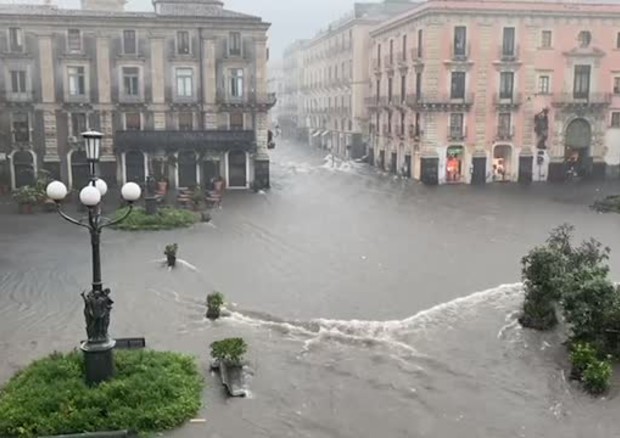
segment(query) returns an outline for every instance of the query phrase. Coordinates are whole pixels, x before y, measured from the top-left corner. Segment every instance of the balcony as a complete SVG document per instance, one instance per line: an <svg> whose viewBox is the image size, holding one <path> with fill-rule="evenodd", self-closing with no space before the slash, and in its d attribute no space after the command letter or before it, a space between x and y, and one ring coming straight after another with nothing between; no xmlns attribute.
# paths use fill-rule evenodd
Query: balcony
<svg viewBox="0 0 620 438"><path fill-rule="evenodd" d="M514 126L499 126L497 130L496 140L499 141L510 141L513 139L515 131Z"/></svg>
<svg viewBox="0 0 620 438"><path fill-rule="evenodd" d="M419 126L420 125L410 124L408 128L408 134L411 139L414 139L419 140L421 135L421 130Z"/></svg>
<svg viewBox="0 0 620 438"><path fill-rule="evenodd" d="M498 47L498 59L502 62L517 62L519 58L519 54L520 50L519 45L515 45L512 47L504 47L503 45Z"/></svg>
<svg viewBox="0 0 620 438"><path fill-rule="evenodd" d="M132 149L147 150L167 149L178 150L186 149L193 150L214 150L218 151L239 150L251 152L256 150L255 133L251 130L219 130L185 131L152 130L154 131L117 131L115 135L115 147L121 151Z"/></svg>
<svg viewBox="0 0 620 438"><path fill-rule="evenodd" d="M218 90L216 97L216 103L221 106L229 108L252 108L262 110L271 109L277 103L276 93L252 93L242 96L232 96L222 90Z"/></svg>
<svg viewBox="0 0 620 438"><path fill-rule="evenodd" d="M416 100L412 102L408 101L408 104L412 109L433 112L449 111L464 112L468 111L472 106L474 99L474 93L466 93L461 97L456 98L451 96L449 93L445 94L439 94L421 93L416 96Z"/></svg>
<svg viewBox="0 0 620 438"><path fill-rule="evenodd" d="M410 51L410 56L411 60L415 63L422 63L423 54L421 50L420 51L418 47L413 47Z"/></svg>
<svg viewBox="0 0 620 438"><path fill-rule="evenodd" d="M467 136L467 129L462 126L449 126L447 130L447 137L448 141L455 141L460 142L464 141Z"/></svg>
<svg viewBox="0 0 620 438"><path fill-rule="evenodd" d="M601 108L609 106L611 102L612 94L610 93L555 93L552 98L552 104L554 107L565 108L582 108L586 107L595 108Z"/></svg>
<svg viewBox="0 0 620 438"><path fill-rule="evenodd" d="M389 71L394 69L394 55L386 55L384 58L384 63L386 70L388 70Z"/></svg>
<svg viewBox="0 0 620 438"><path fill-rule="evenodd" d="M7 103L23 104L28 103L32 103L34 100L34 93L31 91L27 91L19 93L8 92L5 94L0 94L0 102Z"/></svg>
<svg viewBox="0 0 620 438"><path fill-rule="evenodd" d="M406 105L413 108L414 107L418 104L419 100L419 95L417 94L408 94L405 99Z"/></svg>
<svg viewBox="0 0 620 438"><path fill-rule="evenodd" d="M451 58L450 58L452 62L465 62L469 59L470 55L470 44L466 44L462 46L456 47L453 43L451 46Z"/></svg>
<svg viewBox="0 0 620 438"><path fill-rule="evenodd" d="M495 93L493 97L493 103L497 108L499 110L513 110L519 107L522 102L522 98L521 93L514 93L509 94L499 93Z"/></svg>

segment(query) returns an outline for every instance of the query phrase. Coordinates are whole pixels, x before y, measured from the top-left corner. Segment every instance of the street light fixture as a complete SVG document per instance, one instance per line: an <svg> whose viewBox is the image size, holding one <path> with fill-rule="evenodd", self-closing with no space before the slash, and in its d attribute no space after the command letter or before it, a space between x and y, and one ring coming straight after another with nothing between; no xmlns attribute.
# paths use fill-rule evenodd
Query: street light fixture
<svg viewBox="0 0 620 438"><path fill-rule="evenodd" d="M91 237L92 257L92 287L90 291L81 292L85 306L84 311L88 340L81 344L81 349L84 353L86 369L86 380L89 385L97 384L113 377L114 373L114 368L112 351L115 345L115 340L111 339L108 333L110 314L113 302L110 297L110 289L103 289L101 274L100 249L100 234L103 229L121 222L131 214L133 207L133 203L141 197L141 188L136 183L128 183L123 186L121 192L123 199L129 203L129 208L123 216L115 220L110 220L101 214L100 203L102 198L107 192L108 188L106 182L96 176L96 165L99 161L100 155L102 134L95 131L89 131L82 134L85 142L85 151L90 167L90 177L89 184L80 191L79 198L81 203L88 208L88 217L78 220L66 214L61 208L61 202L66 196L68 191L65 185L59 181L53 181L47 187L47 196L56 202L57 212L68 222L88 229Z"/></svg>

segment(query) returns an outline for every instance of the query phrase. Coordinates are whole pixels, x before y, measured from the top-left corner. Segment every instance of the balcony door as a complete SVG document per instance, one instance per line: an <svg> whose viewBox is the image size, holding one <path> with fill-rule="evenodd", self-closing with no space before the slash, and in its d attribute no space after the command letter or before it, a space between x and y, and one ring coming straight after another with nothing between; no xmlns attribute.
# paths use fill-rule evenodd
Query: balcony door
<svg viewBox="0 0 620 438"><path fill-rule="evenodd" d="M228 154L228 186L232 188L243 188L247 187L247 154L243 151L230 151Z"/></svg>
<svg viewBox="0 0 620 438"><path fill-rule="evenodd" d="M586 99L589 97L590 87L591 65L576 65L574 69L574 82L573 97L576 99Z"/></svg>

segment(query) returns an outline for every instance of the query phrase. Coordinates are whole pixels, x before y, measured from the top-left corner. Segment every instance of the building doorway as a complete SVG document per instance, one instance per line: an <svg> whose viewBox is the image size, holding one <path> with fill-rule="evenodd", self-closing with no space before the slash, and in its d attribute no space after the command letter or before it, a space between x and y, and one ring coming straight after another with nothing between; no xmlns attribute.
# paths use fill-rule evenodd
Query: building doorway
<svg viewBox="0 0 620 438"><path fill-rule="evenodd" d="M398 158L397 152L392 152L391 155L390 169L390 173L395 174L399 173L398 172L398 168L397 163L398 165L398 161L397 156Z"/></svg>
<svg viewBox="0 0 620 438"><path fill-rule="evenodd" d="M411 168L412 160L411 155L405 155L403 172L403 176L407 178L411 178Z"/></svg>
<svg viewBox="0 0 620 438"><path fill-rule="evenodd" d="M34 163L34 158L31 152L27 151L16 151L12 157L15 184L15 188L18 188L29 185L34 185L36 179Z"/></svg>
<svg viewBox="0 0 620 438"><path fill-rule="evenodd" d="M378 165L381 170L385 170L385 150L381 150L379 153L379 161Z"/></svg>
<svg viewBox="0 0 620 438"><path fill-rule="evenodd" d="M512 172L512 147L509 145L498 145L494 148L493 163L493 180L499 182L510 181Z"/></svg>
<svg viewBox="0 0 620 438"><path fill-rule="evenodd" d="M449 183L455 183L462 182L463 161L464 153L464 148L461 146L451 146L447 148L446 161L446 181Z"/></svg>
<svg viewBox="0 0 620 438"><path fill-rule="evenodd" d="M210 190L212 189L211 185L211 181L212 181L220 177L220 165L219 161L214 161L210 160L208 161L204 161L202 167L202 178L203 184L206 184L206 187Z"/></svg>
<svg viewBox="0 0 620 438"><path fill-rule="evenodd" d="M130 151L125 154L126 180L128 182L134 182L141 185L144 184L146 176L145 171L144 154L140 151Z"/></svg>
<svg viewBox="0 0 620 438"><path fill-rule="evenodd" d="M592 161L590 156L591 142L591 127L588 121L580 118L574 120L567 126L565 136L565 158L567 175L569 178L582 177L589 175L592 165Z"/></svg>
<svg viewBox="0 0 620 438"><path fill-rule="evenodd" d="M230 151L228 154L228 187L247 187L247 154L242 151Z"/></svg>
<svg viewBox="0 0 620 438"><path fill-rule="evenodd" d="M197 162L196 155L194 151L189 150L180 152L178 158L178 175L179 179L178 184L179 187L187 188L194 187L197 183Z"/></svg>
<svg viewBox="0 0 620 438"><path fill-rule="evenodd" d="M70 157L71 159L71 188L80 190L88 185L90 177L90 172L89 165L85 152L80 150L72 151Z"/></svg>

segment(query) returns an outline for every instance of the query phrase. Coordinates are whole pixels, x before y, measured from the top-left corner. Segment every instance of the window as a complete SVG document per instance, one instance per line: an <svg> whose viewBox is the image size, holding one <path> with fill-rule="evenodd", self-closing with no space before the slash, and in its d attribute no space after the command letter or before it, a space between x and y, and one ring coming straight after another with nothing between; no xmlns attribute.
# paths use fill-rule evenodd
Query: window
<svg viewBox="0 0 620 438"><path fill-rule="evenodd" d="M421 96L422 82L422 74L421 72L417 72L416 75L416 94L418 98Z"/></svg>
<svg viewBox="0 0 620 438"><path fill-rule="evenodd" d="M231 32L229 38L229 54L233 56L240 56L241 54L241 34L238 32Z"/></svg>
<svg viewBox="0 0 620 438"><path fill-rule="evenodd" d="M123 94L126 96L140 96L139 87L139 67L122 67L123 83Z"/></svg>
<svg viewBox="0 0 620 438"><path fill-rule="evenodd" d="M405 33L402 38L402 59L403 61L406 60L407 56L407 36Z"/></svg>
<svg viewBox="0 0 620 438"><path fill-rule="evenodd" d="M388 112L387 130L387 133L391 133L392 131L392 112Z"/></svg>
<svg viewBox="0 0 620 438"><path fill-rule="evenodd" d="M393 86L393 79L394 78L390 77L388 79L388 102L392 102Z"/></svg>
<svg viewBox="0 0 620 438"><path fill-rule="evenodd" d="M243 69L230 69L230 93L231 97L243 97L244 93Z"/></svg>
<svg viewBox="0 0 620 438"><path fill-rule="evenodd" d="M619 49L620 49L620 32L617 33L616 48Z"/></svg>
<svg viewBox="0 0 620 438"><path fill-rule="evenodd" d="M231 130L243 130L244 128L244 120L243 113L237 112L235 113L230 113L229 118L229 125Z"/></svg>
<svg viewBox="0 0 620 438"><path fill-rule="evenodd" d="M588 48L591 42L591 33L588 31L581 31L578 36L578 40L580 48Z"/></svg>
<svg viewBox="0 0 620 438"><path fill-rule="evenodd" d="M620 128L620 112L612 112L611 115L611 127L618 128Z"/></svg>
<svg viewBox="0 0 620 438"><path fill-rule="evenodd" d="M541 94L550 94L550 76L546 75L540 75L538 81L538 93Z"/></svg>
<svg viewBox="0 0 620 438"><path fill-rule="evenodd" d="M182 97L191 97L193 94L193 70L190 68L177 68L176 70L177 92L177 96Z"/></svg>
<svg viewBox="0 0 620 438"><path fill-rule="evenodd" d="M463 113L450 113L450 138L461 138L463 135L463 123L464 117Z"/></svg>
<svg viewBox="0 0 620 438"><path fill-rule="evenodd" d="M381 44L378 44L377 47L377 58L378 66L381 66Z"/></svg>
<svg viewBox="0 0 620 438"><path fill-rule="evenodd" d="M418 31L418 41L417 54L418 58L421 58L423 54L423 31L424 30L420 29Z"/></svg>
<svg viewBox="0 0 620 438"><path fill-rule="evenodd" d="M193 130L193 114L190 112L181 112L178 116L178 129L181 131L189 131Z"/></svg>
<svg viewBox="0 0 620 438"><path fill-rule="evenodd" d="M79 52L82 50L81 31L78 29L68 29L68 52Z"/></svg>
<svg viewBox="0 0 620 438"><path fill-rule="evenodd" d="M405 135L406 115L404 111L401 111L400 116L400 130L399 134L402 136L404 136Z"/></svg>
<svg viewBox="0 0 620 438"><path fill-rule="evenodd" d="M85 113L71 113L71 135L75 137L80 138L82 133L87 131L87 118Z"/></svg>
<svg viewBox="0 0 620 438"><path fill-rule="evenodd" d="M177 34L177 53L180 54L190 54L190 47L189 32L187 31L178 31Z"/></svg>
<svg viewBox="0 0 620 438"><path fill-rule="evenodd" d="M15 142L29 142L30 138L29 117L27 113L12 113L12 121L13 137Z"/></svg>
<svg viewBox="0 0 620 438"><path fill-rule="evenodd" d="M401 78L401 101L403 101L403 103L406 99L406 79L407 79L405 75L402 75Z"/></svg>
<svg viewBox="0 0 620 438"><path fill-rule="evenodd" d="M393 63L393 55L394 41L392 38L390 41L389 54L389 58L390 64Z"/></svg>
<svg viewBox="0 0 620 438"><path fill-rule="evenodd" d="M23 93L27 93L26 78L26 71L22 70L13 70L10 72L11 80L11 92L16 94Z"/></svg>
<svg viewBox="0 0 620 438"><path fill-rule="evenodd" d="M380 96L380 86L381 82L380 79L377 79L376 82L376 99L378 103Z"/></svg>
<svg viewBox="0 0 620 438"><path fill-rule="evenodd" d="M141 130L141 114L138 112L129 112L124 114L125 116L125 129L129 131L136 130Z"/></svg>
<svg viewBox="0 0 620 438"><path fill-rule="evenodd" d="M616 94L620 94L620 77L614 77L613 93Z"/></svg>
<svg viewBox="0 0 620 438"><path fill-rule="evenodd" d="M514 79L514 72L501 72L500 77L500 99L510 99L513 97Z"/></svg>
<svg viewBox="0 0 620 438"><path fill-rule="evenodd" d="M123 50L125 54L137 54L136 34L135 30L123 30Z"/></svg>
<svg viewBox="0 0 620 438"><path fill-rule="evenodd" d="M465 96L465 72L452 72L451 81L451 91L450 97L453 99L463 99Z"/></svg>
<svg viewBox="0 0 620 438"><path fill-rule="evenodd" d="M591 65L576 65L574 69L574 81L573 98L588 98L589 94L590 81Z"/></svg>
<svg viewBox="0 0 620 438"><path fill-rule="evenodd" d="M12 52L23 52L24 47L23 40L23 34L21 28L11 27L9 30L9 50Z"/></svg>
<svg viewBox="0 0 620 438"><path fill-rule="evenodd" d="M510 57L510 56L514 56L515 52L515 27L504 27L503 32L502 55Z"/></svg>
<svg viewBox="0 0 620 438"><path fill-rule="evenodd" d="M498 120L498 133L500 137L505 138L510 135L511 127L511 113L500 113Z"/></svg>
<svg viewBox="0 0 620 438"><path fill-rule="evenodd" d="M466 26L456 26L454 29L454 42L453 51L455 56L466 56Z"/></svg>
<svg viewBox="0 0 620 438"><path fill-rule="evenodd" d="M421 130L421 114L418 112L416 112L415 115L415 136L418 137L420 136Z"/></svg>
<svg viewBox="0 0 620 438"><path fill-rule="evenodd" d="M551 48L552 44L552 31L547 30L543 30L541 36L541 47L544 48Z"/></svg>
<svg viewBox="0 0 620 438"><path fill-rule="evenodd" d="M69 96L83 96L86 94L85 85L85 68L81 66L77 66L73 67L67 67L68 79L68 88Z"/></svg>

